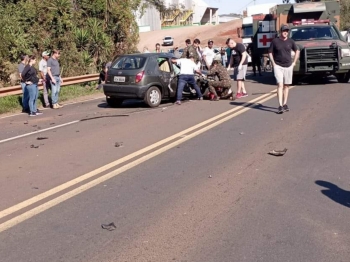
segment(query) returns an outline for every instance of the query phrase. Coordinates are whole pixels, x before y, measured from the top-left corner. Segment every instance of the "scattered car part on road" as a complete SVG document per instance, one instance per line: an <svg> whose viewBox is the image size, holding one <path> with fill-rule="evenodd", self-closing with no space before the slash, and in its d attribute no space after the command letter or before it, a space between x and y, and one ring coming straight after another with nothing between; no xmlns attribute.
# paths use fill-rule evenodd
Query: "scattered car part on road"
<svg viewBox="0 0 350 262"><path fill-rule="evenodd" d="M113 222L109 224L103 224L101 225L102 229L107 229L105 230L112 231L116 229L116 228L115 224Z"/></svg>
<svg viewBox="0 0 350 262"><path fill-rule="evenodd" d="M275 156L282 156L287 152L287 148L286 148L282 150L273 150L268 153L269 154Z"/></svg>

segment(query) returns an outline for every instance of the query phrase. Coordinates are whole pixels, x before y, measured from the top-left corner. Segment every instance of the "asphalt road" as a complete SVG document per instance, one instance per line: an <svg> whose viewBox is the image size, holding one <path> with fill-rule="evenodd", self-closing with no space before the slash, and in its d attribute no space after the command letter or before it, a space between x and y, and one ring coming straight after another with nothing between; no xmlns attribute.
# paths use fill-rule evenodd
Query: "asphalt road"
<svg viewBox="0 0 350 262"><path fill-rule="evenodd" d="M234 101L190 101L178 107L165 102L160 108L150 110L141 103L129 103L120 109L107 108L103 99L99 99L67 106L59 110L46 110L44 115L34 118L21 115L0 119L0 262L92 261L160 261L204 262L259 261L273 262L288 261L350 261L350 157L349 84L340 84L330 81L325 84L296 86L290 90L290 112L280 115L275 114L277 101L271 79L261 79L265 84L248 81L249 97ZM271 150L289 149L283 157L277 157L266 154ZM114 222L113 231L102 229L101 225Z"/></svg>

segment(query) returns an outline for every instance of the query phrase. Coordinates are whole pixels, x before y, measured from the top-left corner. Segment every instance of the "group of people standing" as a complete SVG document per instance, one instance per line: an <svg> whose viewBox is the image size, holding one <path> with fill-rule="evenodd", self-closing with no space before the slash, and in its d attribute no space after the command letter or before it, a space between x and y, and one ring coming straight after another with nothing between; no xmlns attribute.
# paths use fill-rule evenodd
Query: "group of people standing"
<svg viewBox="0 0 350 262"><path fill-rule="evenodd" d="M173 59L173 62L181 66L185 64L186 70L180 72L179 85L181 91L186 82L196 88L199 99L202 99L202 94L198 93L195 81L193 76L195 72L201 74L200 67L202 62L204 67L209 70L208 75L216 75L220 81L209 81L209 90L214 96L211 100L218 102L219 98L216 92L218 88L227 90L227 92L223 92L221 98L228 96L231 85L231 79L227 72L233 67L233 77L237 84L237 88L236 99L248 96L245 85L248 62L248 52L244 45L229 38L226 42L227 47L226 51L229 51L227 68L225 69L223 59L220 63L209 54L213 44L211 40L208 42L208 46L202 53L199 46L200 41L195 39L192 46L190 39L186 40L186 47L180 59ZM288 37L289 29L288 25L283 25L280 29L280 34L272 42L268 50L268 54L277 84L277 94L279 106L277 113L281 114L290 110L287 104L289 89L293 79L293 70L299 58L300 51L294 41ZM255 66L258 65L258 69L261 76L260 62L260 58L253 54L253 66L254 76L256 72ZM190 59L192 63L181 61L186 58ZM177 103L181 105L180 98L178 94ZM185 74L192 72L190 76ZM191 67L186 65L191 63ZM267 60L267 55L264 60Z"/></svg>
<svg viewBox="0 0 350 262"><path fill-rule="evenodd" d="M35 55L30 56L26 55L21 55L21 62L18 66L18 72L20 77L20 81L22 89L22 101L23 113L27 113L31 116L41 115L42 113L37 107L37 101L39 94L38 84L43 84L43 92L45 107L50 107L49 94L49 90L51 90L51 102L53 110L63 107L58 103L61 84L63 83L61 76L60 65L58 61L60 54L60 50L53 50L50 58L50 52L44 51L42 54L42 58L39 64L40 78L38 77L38 73L35 67L37 60Z"/></svg>

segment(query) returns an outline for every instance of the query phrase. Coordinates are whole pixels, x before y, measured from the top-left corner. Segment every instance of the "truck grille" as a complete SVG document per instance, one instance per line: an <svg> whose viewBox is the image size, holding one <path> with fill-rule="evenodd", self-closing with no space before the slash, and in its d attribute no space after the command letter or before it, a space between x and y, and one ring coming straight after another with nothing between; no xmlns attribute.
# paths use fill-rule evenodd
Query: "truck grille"
<svg viewBox="0 0 350 262"><path fill-rule="evenodd" d="M308 63L317 62L315 63L330 62L337 62L338 60L338 48L333 48L329 47L331 48L316 48L310 49L306 48L305 50L306 58L306 62Z"/></svg>

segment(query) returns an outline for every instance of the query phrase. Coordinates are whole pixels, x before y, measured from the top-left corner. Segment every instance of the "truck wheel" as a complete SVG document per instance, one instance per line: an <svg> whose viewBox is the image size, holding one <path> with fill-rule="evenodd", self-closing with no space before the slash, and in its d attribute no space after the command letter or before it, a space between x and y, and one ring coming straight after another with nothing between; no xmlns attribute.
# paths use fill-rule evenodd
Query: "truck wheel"
<svg viewBox="0 0 350 262"><path fill-rule="evenodd" d="M123 99L119 99L114 97L106 97L107 104L111 107L114 108L121 107L122 103L123 103Z"/></svg>
<svg viewBox="0 0 350 262"><path fill-rule="evenodd" d="M336 77L339 83L348 83L350 79L350 74L349 72L347 73L336 74Z"/></svg>
<svg viewBox="0 0 350 262"><path fill-rule="evenodd" d="M162 95L158 87L154 86L153 86L149 88L146 93L145 96L144 100L147 105L153 108L156 107L158 107L160 104L162 99Z"/></svg>

